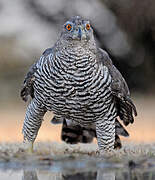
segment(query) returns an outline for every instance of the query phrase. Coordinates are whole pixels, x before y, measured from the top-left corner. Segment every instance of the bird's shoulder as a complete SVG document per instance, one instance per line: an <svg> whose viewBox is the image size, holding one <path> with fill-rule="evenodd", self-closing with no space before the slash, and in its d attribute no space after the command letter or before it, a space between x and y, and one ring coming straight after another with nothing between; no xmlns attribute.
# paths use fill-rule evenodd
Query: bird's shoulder
<svg viewBox="0 0 155 180"><path fill-rule="evenodd" d="M53 52L53 48L47 48L42 54L43 56L47 56Z"/></svg>
<svg viewBox="0 0 155 180"><path fill-rule="evenodd" d="M42 66L42 65L46 63L48 55L49 57L50 55L50 61L53 55L54 48L49 48L45 50L42 54L39 60L38 59L34 65L36 68L37 69Z"/></svg>
<svg viewBox="0 0 155 180"><path fill-rule="evenodd" d="M108 68L110 74L112 78L111 88L114 93L116 93L116 92L122 95L123 96L130 96L130 94L128 86L125 80L120 72L114 65L112 61L107 52L100 48L99 47L98 52L99 62L101 63Z"/></svg>

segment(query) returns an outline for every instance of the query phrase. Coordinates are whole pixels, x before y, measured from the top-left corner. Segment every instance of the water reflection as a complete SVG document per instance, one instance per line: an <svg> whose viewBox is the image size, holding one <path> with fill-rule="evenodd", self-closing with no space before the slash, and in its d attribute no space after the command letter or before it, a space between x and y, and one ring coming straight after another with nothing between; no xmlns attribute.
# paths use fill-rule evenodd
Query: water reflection
<svg viewBox="0 0 155 180"><path fill-rule="evenodd" d="M98 170L96 180L115 180L116 175L115 172L105 172L104 174L102 170Z"/></svg>
<svg viewBox="0 0 155 180"><path fill-rule="evenodd" d="M35 171L28 171L24 170L23 173L23 175L22 180L38 180L37 172Z"/></svg>
<svg viewBox="0 0 155 180"><path fill-rule="evenodd" d="M70 175L63 175L63 180L74 180L72 179L77 180L95 180L96 178L96 174L98 173L94 172L84 172L82 173L78 173Z"/></svg>
<svg viewBox="0 0 155 180"><path fill-rule="evenodd" d="M32 170L34 171L30 170L29 171L27 170L23 170L23 173L22 180L41 180L39 179L43 180L41 179L46 180L50 180L48 179L53 180L64 180L63 176L62 178L62 173L58 172L50 172L46 171Z"/></svg>
<svg viewBox="0 0 155 180"><path fill-rule="evenodd" d="M70 173L57 173L41 171L23 171L23 175L22 180L40 180L38 179L51 180L125 180L155 180L155 170L151 171L148 171L148 172L142 169L136 170L130 170L132 169L126 170L110 170L112 171L107 170L107 171L100 169L100 170L92 172L79 172L75 173L74 171L71 175L71 171Z"/></svg>

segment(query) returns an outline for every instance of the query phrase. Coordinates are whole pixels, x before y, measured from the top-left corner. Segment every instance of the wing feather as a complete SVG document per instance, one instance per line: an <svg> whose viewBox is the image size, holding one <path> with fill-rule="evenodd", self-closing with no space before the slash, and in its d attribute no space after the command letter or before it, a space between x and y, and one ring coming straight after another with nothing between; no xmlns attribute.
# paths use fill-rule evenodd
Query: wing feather
<svg viewBox="0 0 155 180"><path fill-rule="evenodd" d="M125 80L122 76L121 74L115 66L113 65L112 61L109 56L104 50L100 49L99 49L98 53L99 59L101 63L105 63L103 64L108 67L110 73L112 78L111 90L113 95L115 98L118 115L123 122L126 127L129 123L133 123L134 121L134 116L137 116L137 111L135 106L130 97L130 94L129 89Z"/></svg>

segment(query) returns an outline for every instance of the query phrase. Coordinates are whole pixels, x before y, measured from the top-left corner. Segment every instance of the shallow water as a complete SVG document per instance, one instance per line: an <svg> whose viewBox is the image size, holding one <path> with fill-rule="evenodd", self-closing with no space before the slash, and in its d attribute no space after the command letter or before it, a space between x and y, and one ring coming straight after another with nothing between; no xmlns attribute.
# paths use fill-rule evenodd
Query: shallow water
<svg viewBox="0 0 155 180"><path fill-rule="evenodd" d="M34 165L26 166L23 164L5 163L1 163L0 166L0 180L43 180L97 180L150 180L155 180L155 169L154 167L150 168L140 167L136 168L132 166L125 165L105 162L103 161L88 160L88 159L74 160L70 160L58 161L50 162L50 164L42 164L35 166Z"/></svg>
<svg viewBox="0 0 155 180"><path fill-rule="evenodd" d="M91 171L78 171L74 172L74 170L70 172L57 171L56 169L55 171L49 170L43 170L39 169L27 170L22 169L18 170L6 169L8 170L1 169L0 172L0 179L3 180L42 180L40 179L46 180L50 180L48 179L55 180L124 180L122 179L130 180L134 179L135 180L155 180L155 170L142 172L139 170L131 171L127 170L109 169L102 169Z"/></svg>

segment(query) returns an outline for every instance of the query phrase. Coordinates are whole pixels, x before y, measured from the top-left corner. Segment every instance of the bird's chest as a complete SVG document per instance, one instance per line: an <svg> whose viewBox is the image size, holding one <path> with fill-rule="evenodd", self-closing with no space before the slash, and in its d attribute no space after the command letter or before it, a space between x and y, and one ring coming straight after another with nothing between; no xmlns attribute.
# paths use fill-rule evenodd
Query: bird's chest
<svg viewBox="0 0 155 180"><path fill-rule="evenodd" d="M55 90L51 91L51 95L56 97L54 98L57 100L63 99L63 101L65 104L66 105L73 103L73 101L77 103L75 104L81 103L79 104L86 103L87 103L86 96L92 92L91 85L93 84L95 72L94 73L94 68L89 67L83 64L81 65L75 63L73 64L72 64L66 68L61 68L57 71L57 75L59 76L53 76L52 81L54 82L52 82L55 88ZM59 96L54 96L57 94Z"/></svg>
<svg viewBox="0 0 155 180"><path fill-rule="evenodd" d="M97 108L98 104L104 101L102 95L105 89L101 87L103 83L104 75L102 70L101 68L98 72L96 69L96 65L92 66L88 64L74 64L66 69L60 68L57 72L53 71L52 79L51 80L52 82L50 87L48 87L50 83L46 83L46 86L50 89L48 98L45 101L50 110L54 111L57 114L67 114L65 113L72 114L85 114L88 112L92 112L95 106Z"/></svg>
<svg viewBox="0 0 155 180"><path fill-rule="evenodd" d="M83 117L87 118L94 119L94 116L98 116L103 109L103 105L105 100L105 91L107 90L106 85L107 81L107 77L105 73L104 68L96 62L96 58L94 55L86 54L80 59L77 59L77 57L72 57L64 62L64 56L58 56L52 61L46 62L40 71L40 76L39 74L38 79L36 82L36 96L38 100L42 102L46 109L52 111L56 114L62 115L63 116L67 116L68 114L74 118Z"/></svg>

